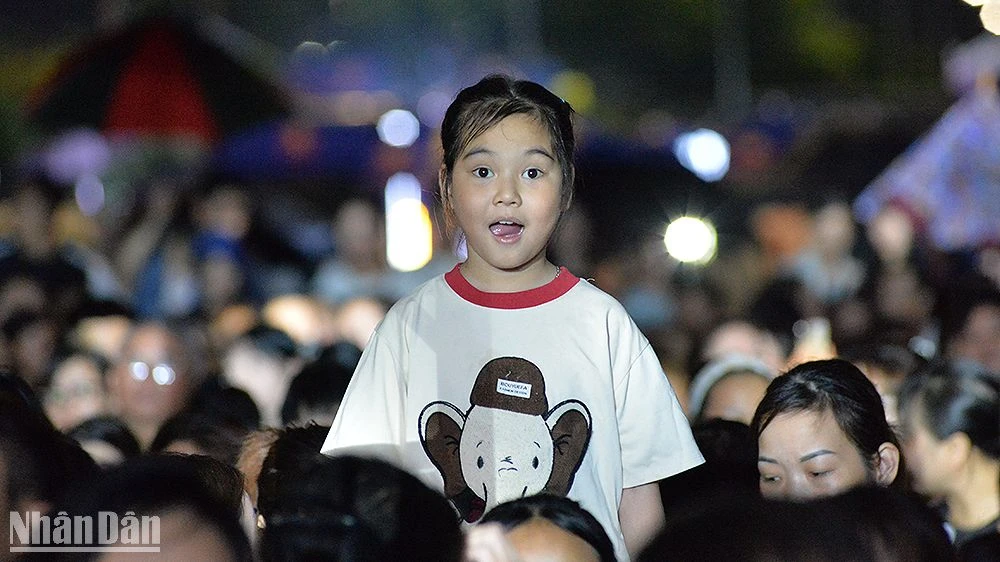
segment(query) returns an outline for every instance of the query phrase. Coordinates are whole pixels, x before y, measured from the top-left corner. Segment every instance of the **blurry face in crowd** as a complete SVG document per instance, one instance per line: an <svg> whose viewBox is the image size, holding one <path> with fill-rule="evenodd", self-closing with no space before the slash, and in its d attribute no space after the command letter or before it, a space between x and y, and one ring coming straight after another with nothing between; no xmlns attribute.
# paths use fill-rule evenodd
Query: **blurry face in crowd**
<svg viewBox="0 0 1000 562"><path fill-rule="evenodd" d="M819 411L805 410L778 414L762 431L758 440L759 446L758 469L760 473L760 489L763 496L768 499L805 500L838 494L860 485L874 481L874 476L855 446L841 429L830 410Z"/></svg>
<svg viewBox="0 0 1000 562"><path fill-rule="evenodd" d="M737 421L750 425L757 407L764 395L769 383L765 378L754 373L744 372L737 372L725 376L713 385L706 397L700 417L705 420L719 418L726 420Z"/></svg>
<svg viewBox="0 0 1000 562"><path fill-rule="evenodd" d="M958 468L948 453L947 440L939 440L928 428L920 405L913 404L909 409L913 412L905 419L903 448L906 456L907 468L912 477L912 483L915 490L932 497L944 495L946 489L945 483L953 481Z"/></svg>
<svg viewBox="0 0 1000 562"><path fill-rule="evenodd" d="M47 416L58 429L65 431L88 419L104 413L106 409L106 397L104 389L103 375L97 365L85 356L76 355L67 358L54 371L50 385L44 396L44 405Z"/></svg>
<svg viewBox="0 0 1000 562"><path fill-rule="evenodd" d="M180 340L164 328L154 325L139 326L124 348L120 359L116 364L109 382L109 387L119 414L127 421L148 424L161 424L183 408L191 383L187 365L183 355Z"/></svg>
<svg viewBox="0 0 1000 562"><path fill-rule="evenodd" d="M280 410L292 378L301 365L298 360L283 360L258 349L250 343L238 341L225 353L222 363L224 380L231 386L243 390L248 393L260 410L263 422L269 426L280 426Z"/></svg>
<svg viewBox="0 0 1000 562"><path fill-rule="evenodd" d="M702 354L706 362L722 358L727 355L736 354L758 358L775 372L780 372L785 368L786 358L780 342L771 334L764 332L745 322L735 321L719 324L707 337Z"/></svg>
<svg viewBox="0 0 1000 562"><path fill-rule="evenodd" d="M581 538L563 529L544 518L536 517L515 527L505 535L520 556L523 562L600 562L599 554L591 545Z"/></svg>
<svg viewBox="0 0 1000 562"><path fill-rule="evenodd" d="M84 318L78 322L74 331L74 336L79 346L84 349L98 354L110 361L114 359L121 348L132 326L132 321L124 316L97 316L99 317Z"/></svg>
<svg viewBox="0 0 1000 562"><path fill-rule="evenodd" d="M817 212L814 222L814 238L821 253L827 256L834 257L844 256L849 253L855 238L855 227L850 207L845 203L833 203L825 206Z"/></svg>
<svg viewBox="0 0 1000 562"><path fill-rule="evenodd" d="M1000 372L1000 307L989 305L981 305L973 308L962 331L952 341L950 347L950 354L955 357L974 360L993 372Z"/></svg>
<svg viewBox="0 0 1000 562"><path fill-rule="evenodd" d="M354 264L366 264L376 259L380 254L382 246L381 237L380 218L376 209L364 200L348 201L337 213L333 226L333 236L339 254L348 262Z"/></svg>
<svg viewBox="0 0 1000 562"><path fill-rule="evenodd" d="M906 213L894 207L888 207L873 218L868 225L866 233L869 240L880 260L891 263L905 261L911 250L913 241L914 229L912 221Z"/></svg>
<svg viewBox="0 0 1000 562"><path fill-rule="evenodd" d="M58 338L56 326L51 322L43 317L26 326L20 331L11 343L12 359L22 377L33 386L37 387L52 357Z"/></svg>

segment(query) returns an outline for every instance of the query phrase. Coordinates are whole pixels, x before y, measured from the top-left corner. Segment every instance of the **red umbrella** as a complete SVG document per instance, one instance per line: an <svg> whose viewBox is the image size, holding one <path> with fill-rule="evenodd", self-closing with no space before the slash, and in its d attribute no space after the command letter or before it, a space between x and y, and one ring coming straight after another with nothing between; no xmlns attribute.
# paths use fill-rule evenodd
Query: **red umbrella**
<svg viewBox="0 0 1000 562"><path fill-rule="evenodd" d="M133 135L163 137L192 137L210 143L259 122L287 116L292 112L290 97L276 81L268 78L264 65L248 60L247 53L262 59L263 49L254 49L252 38L228 25L173 16L157 16L138 21L110 35L97 37L68 55L48 82L33 97L28 108L30 120L47 129L56 130L73 127L91 127L110 135ZM237 45L243 48L243 54L230 47Z"/></svg>

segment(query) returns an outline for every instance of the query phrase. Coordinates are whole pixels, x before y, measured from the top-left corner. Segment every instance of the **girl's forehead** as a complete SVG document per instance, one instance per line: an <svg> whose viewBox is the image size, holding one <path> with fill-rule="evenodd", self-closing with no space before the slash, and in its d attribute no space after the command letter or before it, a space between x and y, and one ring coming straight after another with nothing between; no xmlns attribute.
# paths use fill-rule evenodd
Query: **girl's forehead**
<svg viewBox="0 0 1000 562"><path fill-rule="evenodd" d="M555 144L552 137L552 133L541 118L531 113L516 113L502 118L490 124L470 137L462 152L466 153L479 148L484 144L508 141L516 143L529 143L533 145L540 144L551 150Z"/></svg>

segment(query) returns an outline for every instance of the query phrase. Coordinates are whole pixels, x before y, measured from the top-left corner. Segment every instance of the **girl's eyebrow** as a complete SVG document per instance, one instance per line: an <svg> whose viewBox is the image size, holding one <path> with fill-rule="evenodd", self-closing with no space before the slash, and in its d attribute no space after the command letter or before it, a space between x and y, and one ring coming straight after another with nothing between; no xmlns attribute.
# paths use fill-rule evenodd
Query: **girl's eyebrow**
<svg viewBox="0 0 1000 562"><path fill-rule="evenodd" d="M464 160L476 155L483 154L490 156L495 155L495 152L485 147L476 147L463 155L460 159ZM533 147L524 151L524 155L532 155L537 154L545 157L555 162L555 159L548 150L542 147Z"/></svg>
<svg viewBox="0 0 1000 562"><path fill-rule="evenodd" d="M469 151L463 155L461 159L467 159L473 156L481 154L492 155L496 153L484 147L478 147Z"/></svg>
<svg viewBox="0 0 1000 562"><path fill-rule="evenodd" d="M549 151L541 147L534 147L525 151L526 155L538 154L543 156L551 160L555 161L555 158L551 155Z"/></svg>

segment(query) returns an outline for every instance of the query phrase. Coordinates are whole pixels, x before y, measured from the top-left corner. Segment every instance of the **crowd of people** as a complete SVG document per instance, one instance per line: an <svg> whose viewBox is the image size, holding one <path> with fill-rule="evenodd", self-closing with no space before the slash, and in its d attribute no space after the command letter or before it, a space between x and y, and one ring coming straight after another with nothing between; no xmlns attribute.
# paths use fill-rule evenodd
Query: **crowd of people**
<svg viewBox="0 0 1000 562"><path fill-rule="evenodd" d="M824 197L820 203L762 202L753 212L746 240L696 271L644 243L594 256L584 233L592 210L570 205L574 179L569 105L534 84L493 77L461 93L442 125L441 229L466 233L461 257L443 243L434 260L418 272L396 273L385 263L381 206L364 194L344 200L330 220L331 249L316 260L260 240L259 210L264 204L231 184L184 189L161 177L135 190L130 212L111 225L80 213L70 191L33 175L1 187L0 216L0 533L11 533L0 552L0 561L20 556L6 547L24 543L8 518L34 513L79 515L106 512L160 517L159 549L172 560L466 560L474 562L552 560L1000 560L1000 273L992 246L959 255L935 252L905 209L889 206L868 224L857 224L846 199ZM545 474L507 481L474 473L487 470ZM95 559L102 553L59 553L67 559ZM521 457L529 440L542 452Z"/></svg>

